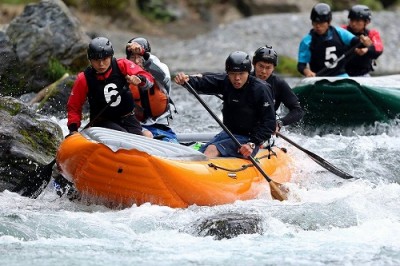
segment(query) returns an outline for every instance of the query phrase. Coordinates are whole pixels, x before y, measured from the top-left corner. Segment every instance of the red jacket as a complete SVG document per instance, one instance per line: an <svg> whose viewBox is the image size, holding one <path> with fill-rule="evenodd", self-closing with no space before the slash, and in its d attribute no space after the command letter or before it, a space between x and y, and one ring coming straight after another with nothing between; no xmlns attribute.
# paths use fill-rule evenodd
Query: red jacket
<svg viewBox="0 0 400 266"><path fill-rule="evenodd" d="M68 121L67 126L75 123L79 129L81 124L82 114L82 109L84 104L87 99L88 91L88 87L84 72L80 72L77 76L77 78L74 83L67 105L67 111ZM153 86L154 82L154 79L152 75L137 65L125 58L117 59L117 63L120 70L123 75L140 75L148 79L139 84L139 87L149 88ZM97 79L101 80L106 78L110 76L112 69L109 69L105 74L101 74L97 75Z"/></svg>
<svg viewBox="0 0 400 266"><path fill-rule="evenodd" d="M368 49L367 53L361 56L353 54L351 58L346 65L346 72L351 76L361 76L368 73L373 70L373 65L375 65L375 60L382 54L383 50L383 43L381 39L380 35L378 31L374 29L366 29L362 32L358 33L353 32L348 25L342 25L342 27L357 36L359 36L362 34L369 37L372 41L372 45Z"/></svg>
<svg viewBox="0 0 400 266"><path fill-rule="evenodd" d="M369 29L371 30L365 29L365 32L359 33L354 33L348 25L341 25L341 27L349 31L354 34L354 35L359 36L362 34L368 36L371 40L373 44L375 52L379 53L379 56L383 51L383 43L381 39L379 31L378 31L375 29Z"/></svg>

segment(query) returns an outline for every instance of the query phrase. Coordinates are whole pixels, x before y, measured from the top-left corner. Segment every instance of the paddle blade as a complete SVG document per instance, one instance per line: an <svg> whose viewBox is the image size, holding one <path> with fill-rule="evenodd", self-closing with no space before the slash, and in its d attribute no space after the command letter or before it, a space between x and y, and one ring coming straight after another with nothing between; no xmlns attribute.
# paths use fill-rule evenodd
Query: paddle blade
<svg viewBox="0 0 400 266"><path fill-rule="evenodd" d="M334 174L344 179L352 179L352 178L356 179L355 177L347 173L333 165L325 160L322 160L316 157L312 156L309 155L312 160L313 160L321 166L329 171Z"/></svg>
<svg viewBox="0 0 400 266"><path fill-rule="evenodd" d="M321 166L329 171L334 174L344 179L348 179L355 178L355 177L349 174L338 168L332 164L316 154L304 148L287 137L278 132L275 134L280 137L297 148L305 153L313 160Z"/></svg>
<svg viewBox="0 0 400 266"><path fill-rule="evenodd" d="M21 184L14 188L12 192L16 192L22 196L29 197L35 199L40 195L50 182L52 175L52 168L56 162L55 158L52 162L46 165L39 169L34 173L29 174L25 180Z"/></svg>
<svg viewBox="0 0 400 266"><path fill-rule="evenodd" d="M271 180L269 183L271 191L271 194L273 198L278 200L283 201L288 199L287 194L289 192L282 189L281 190L281 185Z"/></svg>

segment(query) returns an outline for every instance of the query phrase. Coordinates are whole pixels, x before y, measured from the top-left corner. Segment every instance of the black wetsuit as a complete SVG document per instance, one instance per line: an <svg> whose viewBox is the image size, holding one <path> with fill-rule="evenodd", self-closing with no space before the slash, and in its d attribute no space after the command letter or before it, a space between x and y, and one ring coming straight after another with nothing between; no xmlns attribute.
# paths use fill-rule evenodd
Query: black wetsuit
<svg viewBox="0 0 400 266"><path fill-rule="evenodd" d="M304 112L297 97L292 90L286 81L272 73L266 82L271 85L273 97L274 97L274 102L275 112L280 107L281 103L290 110L287 115L280 119L283 123L284 126L297 122L304 116Z"/></svg>
<svg viewBox="0 0 400 266"><path fill-rule="evenodd" d="M201 77L195 76L191 76L189 82L195 90L202 94L217 95L222 95L223 103L223 122L230 131L234 134L249 136L251 141L257 145L270 138L276 127L275 114L271 89L265 89L271 86L264 81L250 75L246 83L241 89L234 88L226 73L222 73L214 74L208 73Z"/></svg>

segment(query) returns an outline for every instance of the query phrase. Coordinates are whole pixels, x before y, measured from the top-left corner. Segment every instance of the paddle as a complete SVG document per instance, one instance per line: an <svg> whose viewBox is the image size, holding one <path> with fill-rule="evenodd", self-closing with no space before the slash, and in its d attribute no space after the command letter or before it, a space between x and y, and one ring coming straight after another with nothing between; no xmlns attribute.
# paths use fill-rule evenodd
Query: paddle
<svg viewBox="0 0 400 266"><path fill-rule="evenodd" d="M308 150L302 147L298 144L291 140L287 137L283 135L279 132L276 132L276 135L287 141L289 143L296 147L300 150L307 154L308 156L324 168L336 175L344 179L348 179L355 178L355 177L339 169L319 156Z"/></svg>
<svg viewBox="0 0 400 266"><path fill-rule="evenodd" d="M355 55L354 50L357 48L361 47L363 44L360 42L359 42L348 50L333 62L332 65L336 65L341 61L347 57L348 60ZM316 73L316 76L319 77L326 73L330 68L326 66Z"/></svg>
<svg viewBox="0 0 400 266"><path fill-rule="evenodd" d="M44 166L38 168L34 173L30 173L27 178L25 178L23 182L14 188L12 191L18 193L22 196L29 197L35 199L40 195L47 186L51 180L53 167L56 162L56 157L50 163ZM92 126L94 122L98 119L111 104L115 102L120 94L127 90L123 89L114 95L111 95L110 100L104 108L96 115L94 119L89 122L82 130ZM69 185L72 182L66 180Z"/></svg>
<svg viewBox="0 0 400 266"><path fill-rule="evenodd" d="M241 147L241 144L236 138L222 122L212 111L190 84L187 82L185 82L184 87L190 91L197 99L209 113L230 137L235 143L238 147ZM252 156L249 156L249 158L252 163L256 168L264 177L269 183L271 188L271 193L273 197L274 198L279 200L282 201L287 199L287 195L283 194L283 191L278 188L280 184L276 183L270 179L270 178L255 160Z"/></svg>

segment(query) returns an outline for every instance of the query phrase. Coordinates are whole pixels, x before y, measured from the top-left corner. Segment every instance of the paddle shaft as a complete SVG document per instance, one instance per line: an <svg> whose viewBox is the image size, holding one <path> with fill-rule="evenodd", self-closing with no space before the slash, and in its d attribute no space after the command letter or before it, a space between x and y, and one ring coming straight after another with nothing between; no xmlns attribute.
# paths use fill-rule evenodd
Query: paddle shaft
<svg viewBox="0 0 400 266"><path fill-rule="evenodd" d="M235 143L238 147L239 149L242 145L237 139L223 123L217 116L202 99L192 86L187 82L185 82L184 87L188 89L196 98L203 106L215 120L223 129ZM252 156L249 156L249 158L252 163L256 168L270 184L271 188L271 193L273 193L274 197L281 201L287 199L287 197L282 194L280 189L277 186L265 172L255 160Z"/></svg>
<svg viewBox="0 0 400 266"><path fill-rule="evenodd" d="M355 177L339 169L321 157L314 153L304 148L287 137L283 135L279 132L276 132L276 135L280 137L300 150L307 154L312 159L320 165L331 172L340 177L344 179L348 179L355 178Z"/></svg>
<svg viewBox="0 0 400 266"><path fill-rule="evenodd" d="M25 179L22 183L13 189L12 192L16 192L23 196L29 197L35 199L40 195L50 182L52 175L52 169L56 161L55 157L50 163L41 168L41 169L38 173L29 175L29 177ZM119 91L118 90L117 94L111 96L110 100L107 104L82 130L92 126L95 121L102 115L109 106L116 101L118 97L122 92L126 91L126 89L123 89ZM31 176L35 176L34 180L31 180Z"/></svg>

